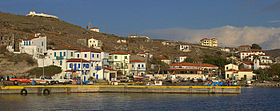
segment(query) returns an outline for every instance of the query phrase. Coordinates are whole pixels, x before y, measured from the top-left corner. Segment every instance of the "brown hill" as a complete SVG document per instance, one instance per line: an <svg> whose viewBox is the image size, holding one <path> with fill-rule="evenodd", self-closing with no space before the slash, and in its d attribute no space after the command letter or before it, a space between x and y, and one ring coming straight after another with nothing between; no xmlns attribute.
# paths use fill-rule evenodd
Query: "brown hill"
<svg viewBox="0 0 280 111"><path fill-rule="evenodd" d="M280 56L280 49L274 49L272 50L265 50L264 52L272 57L276 57Z"/></svg>

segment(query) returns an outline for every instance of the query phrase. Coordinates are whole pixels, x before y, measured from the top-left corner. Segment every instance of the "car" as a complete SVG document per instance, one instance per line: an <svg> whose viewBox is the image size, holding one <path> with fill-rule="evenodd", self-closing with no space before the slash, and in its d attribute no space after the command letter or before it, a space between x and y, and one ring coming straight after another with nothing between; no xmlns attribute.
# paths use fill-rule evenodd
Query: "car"
<svg viewBox="0 0 280 111"><path fill-rule="evenodd" d="M25 83L29 84L33 81L29 78L27 77L22 76L24 77L18 78L10 78L9 81L13 82L14 85L19 85L21 83Z"/></svg>

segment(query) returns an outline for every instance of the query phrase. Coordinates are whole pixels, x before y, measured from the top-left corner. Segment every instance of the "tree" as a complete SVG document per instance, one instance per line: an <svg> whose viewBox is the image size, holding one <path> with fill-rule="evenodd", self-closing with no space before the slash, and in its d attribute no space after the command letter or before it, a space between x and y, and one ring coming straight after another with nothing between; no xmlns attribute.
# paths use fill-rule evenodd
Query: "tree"
<svg viewBox="0 0 280 111"><path fill-rule="evenodd" d="M224 67L227 63L228 64L232 62L227 60L227 59L220 56L213 56L207 55L203 57L203 63L206 63L218 66L220 69L224 69Z"/></svg>
<svg viewBox="0 0 280 111"><path fill-rule="evenodd" d="M194 59L192 58L187 58L183 61L189 63L194 63Z"/></svg>
<svg viewBox="0 0 280 111"><path fill-rule="evenodd" d="M252 44L251 50L252 49L260 49L261 51L262 47L257 44Z"/></svg>

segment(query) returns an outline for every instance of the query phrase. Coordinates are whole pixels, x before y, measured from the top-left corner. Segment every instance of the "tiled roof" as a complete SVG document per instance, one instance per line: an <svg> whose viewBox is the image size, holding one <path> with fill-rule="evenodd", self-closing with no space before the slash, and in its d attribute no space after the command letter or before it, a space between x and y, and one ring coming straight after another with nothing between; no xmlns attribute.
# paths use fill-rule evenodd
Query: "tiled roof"
<svg viewBox="0 0 280 111"><path fill-rule="evenodd" d="M112 71L116 71L118 70L110 69L112 68L102 67L106 70Z"/></svg>
<svg viewBox="0 0 280 111"><path fill-rule="evenodd" d="M240 69L239 72L252 72L252 70L250 69Z"/></svg>
<svg viewBox="0 0 280 111"><path fill-rule="evenodd" d="M65 50L63 49L72 50L76 50L78 49L74 48L66 46L67 47L60 47L52 49L54 50Z"/></svg>
<svg viewBox="0 0 280 111"><path fill-rule="evenodd" d="M175 63L168 66L192 66L201 67L199 66L204 67L219 67L217 66L205 63L200 63L202 64L198 63L186 63L180 62L182 63Z"/></svg>
<svg viewBox="0 0 280 111"><path fill-rule="evenodd" d="M256 52L262 52L262 50L258 49L251 49L251 51Z"/></svg>
<svg viewBox="0 0 280 111"><path fill-rule="evenodd" d="M241 45L238 47L250 47L252 46L246 45Z"/></svg>
<svg viewBox="0 0 280 111"><path fill-rule="evenodd" d="M73 58L66 61L69 62L91 62L83 59Z"/></svg>
<svg viewBox="0 0 280 111"><path fill-rule="evenodd" d="M25 40L31 40L36 38L40 38L38 37L31 37L33 38L22 39Z"/></svg>
<svg viewBox="0 0 280 111"><path fill-rule="evenodd" d="M124 55L129 54L131 53L126 52L112 52L109 54L126 54Z"/></svg>
<svg viewBox="0 0 280 111"><path fill-rule="evenodd" d="M144 62L146 61L138 60L132 60L129 62L133 63L131 62Z"/></svg>
<svg viewBox="0 0 280 111"><path fill-rule="evenodd" d="M234 69L227 69L229 70L225 70L228 71L238 71Z"/></svg>
<svg viewBox="0 0 280 111"><path fill-rule="evenodd" d="M208 38L205 38L201 39L201 41L206 40L210 40Z"/></svg>
<svg viewBox="0 0 280 111"><path fill-rule="evenodd" d="M75 72L75 70L67 70L64 72Z"/></svg>
<svg viewBox="0 0 280 111"><path fill-rule="evenodd" d="M92 27L94 28L89 28L92 29L100 29L96 27Z"/></svg>
<svg viewBox="0 0 280 111"><path fill-rule="evenodd" d="M202 71L199 69L169 69L167 70L174 71Z"/></svg>
<svg viewBox="0 0 280 111"><path fill-rule="evenodd" d="M163 57L159 57L160 60L170 60L170 59Z"/></svg>
<svg viewBox="0 0 280 111"><path fill-rule="evenodd" d="M93 50L84 50L82 49L75 52L101 52L103 51Z"/></svg>
<svg viewBox="0 0 280 111"><path fill-rule="evenodd" d="M248 65L253 65L254 63L253 62L243 61L241 62L244 63Z"/></svg>

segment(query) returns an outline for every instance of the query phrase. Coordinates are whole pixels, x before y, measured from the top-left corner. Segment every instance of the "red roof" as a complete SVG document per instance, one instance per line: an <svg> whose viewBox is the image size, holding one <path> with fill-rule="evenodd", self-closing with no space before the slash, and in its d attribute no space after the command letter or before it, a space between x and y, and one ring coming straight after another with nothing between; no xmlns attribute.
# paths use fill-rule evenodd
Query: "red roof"
<svg viewBox="0 0 280 111"><path fill-rule="evenodd" d="M75 72L75 70L67 70L64 72Z"/></svg>
<svg viewBox="0 0 280 111"><path fill-rule="evenodd" d="M252 70L250 69L240 69L239 72L252 72Z"/></svg>
<svg viewBox="0 0 280 111"><path fill-rule="evenodd" d="M181 55L178 57L187 57L185 55Z"/></svg>
<svg viewBox="0 0 280 111"><path fill-rule="evenodd" d="M38 37L31 37L33 38L22 39L25 40L31 40L36 38L40 38Z"/></svg>
<svg viewBox="0 0 280 111"><path fill-rule="evenodd" d="M69 62L91 62L83 59L73 58L66 61Z"/></svg>
<svg viewBox="0 0 280 111"><path fill-rule="evenodd" d="M205 38L201 39L201 41L206 40L210 40L208 38Z"/></svg>
<svg viewBox="0 0 280 111"><path fill-rule="evenodd" d="M100 29L96 27L92 27L94 28L89 28L92 29Z"/></svg>
<svg viewBox="0 0 280 111"><path fill-rule="evenodd" d="M84 50L82 49L75 52L101 52L103 51L93 50Z"/></svg>
<svg viewBox="0 0 280 111"><path fill-rule="evenodd" d="M168 66L192 66L201 67L199 66L204 67L219 67L217 66L205 63L200 63L202 64L198 63L186 63L180 62L182 63L175 63Z"/></svg>
<svg viewBox="0 0 280 111"><path fill-rule="evenodd" d="M133 63L131 62L144 62L146 61L138 60L132 60L129 62Z"/></svg>
<svg viewBox="0 0 280 111"><path fill-rule="evenodd" d="M248 65L253 65L254 63L253 62L243 61L241 62L244 63Z"/></svg>
<svg viewBox="0 0 280 111"><path fill-rule="evenodd" d="M202 71L199 69L169 69L167 70L174 71Z"/></svg>
<svg viewBox="0 0 280 111"><path fill-rule="evenodd" d="M212 38L211 40L216 40L216 38Z"/></svg>
<svg viewBox="0 0 280 111"><path fill-rule="evenodd" d="M268 65L270 64L265 64L261 63L258 65Z"/></svg>
<svg viewBox="0 0 280 111"><path fill-rule="evenodd" d="M54 50L65 50L63 49L70 50L76 50L78 49L74 48L66 46L67 47L60 47L52 49Z"/></svg>
<svg viewBox="0 0 280 111"><path fill-rule="evenodd" d="M228 71L238 71L234 69L227 69L229 70L225 70Z"/></svg>
<svg viewBox="0 0 280 111"><path fill-rule="evenodd" d="M250 47L252 46L246 45L241 45L238 47Z"/></svg>
<svg viewBox="0 0 280 111"><path fill-rule="evenodd" d="M171 60L165 57L159 57L160 60Z"/></svg>
<svg viewBox="0 0 280 111"><path fill-rule="evenodd" d="M106 70L112 71L116 71L118 70L110 69L112 68L102 67Z"/></svg>
<svg viewBox="0 0 280 111"><path fill-rule="evenodd" d="M126 54L124 55L129 54L131 53L126 52L112 52L109 54Z"/></svg>
<svg viewBox="0 0 280 111"><path fill-rule="evenodd" d="M256 52L262 52L262 50L258 49L251 49L251 51Z"/></svg>

